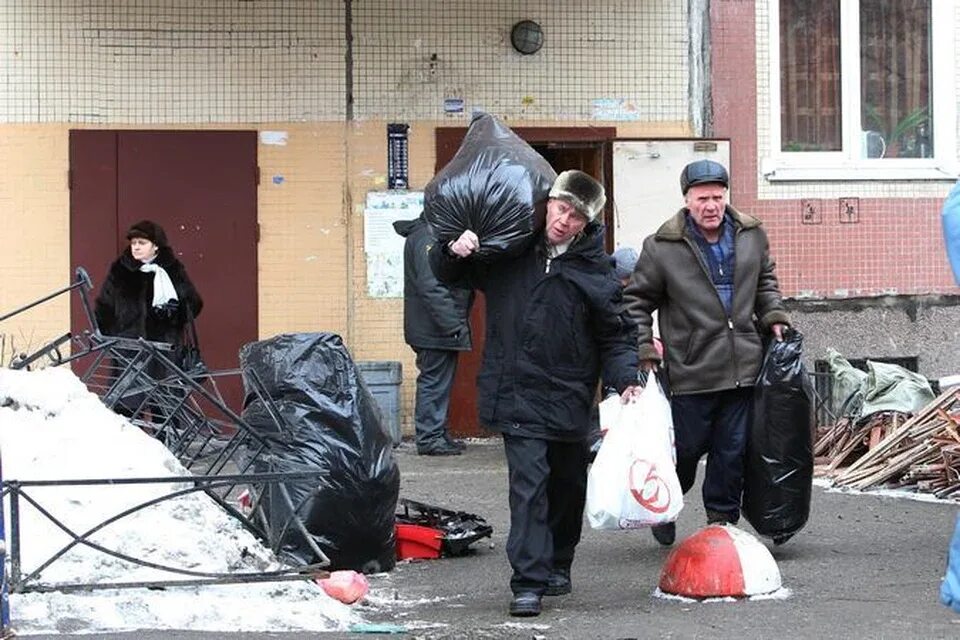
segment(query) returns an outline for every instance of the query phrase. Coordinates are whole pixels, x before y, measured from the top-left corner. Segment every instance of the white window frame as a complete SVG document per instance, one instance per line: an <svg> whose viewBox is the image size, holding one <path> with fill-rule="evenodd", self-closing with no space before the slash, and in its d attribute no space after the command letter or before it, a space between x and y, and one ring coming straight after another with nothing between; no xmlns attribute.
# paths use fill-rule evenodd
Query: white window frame
<svg viewBox="0 0 960 640"><path fill-rule="evenodd" d="M914 158L860 159L859 134L861 127L859 0L840 0L842 134L844 150L839 152L785 152L781 150L780 39L779 0L768 0L769 12L770 144L769 155L761 162L761 172L768 181L897 180L956 180L958 171L955 72L955 0L931 0L932 99L934 130L934 158Z"/></svg>

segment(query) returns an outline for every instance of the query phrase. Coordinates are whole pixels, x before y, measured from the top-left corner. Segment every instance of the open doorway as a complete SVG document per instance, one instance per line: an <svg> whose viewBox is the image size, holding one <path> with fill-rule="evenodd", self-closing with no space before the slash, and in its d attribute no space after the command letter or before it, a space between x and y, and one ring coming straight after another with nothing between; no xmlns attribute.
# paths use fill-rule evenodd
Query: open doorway
<svg viewBox="0 0 960 640"><path fill-rule="evenodd" d="M605 246L609 252L613 247L612 148L611 142L616 136L616 128L519 127L512 129L547 160L557 173L569 169L578 169L591 175L604 184L608 195L604 216L606 229ZM452 392L448 420L451 433L459 437L475 437L489 435L479 424L476 391L476 379L483 353L485 329L485 299L478 291L470 318L474 350L461 353ZM459 148L467 129L463 127L441 127L436 130L436 172L446 165Z"/></svg>

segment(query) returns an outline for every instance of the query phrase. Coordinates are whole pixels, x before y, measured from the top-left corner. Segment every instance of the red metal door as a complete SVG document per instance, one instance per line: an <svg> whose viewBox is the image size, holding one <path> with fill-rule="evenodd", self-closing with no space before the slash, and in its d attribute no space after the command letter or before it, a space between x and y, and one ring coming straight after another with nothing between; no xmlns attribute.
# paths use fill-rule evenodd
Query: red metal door
<svg viewBox="0 0 960 640"><path fill-rule="evenodd" d="M238 367L238 349L245 343L257 339L257 139L255 131L75 131L71 133L71 267L86 265L96 285L102 284L106 268L126 244L125 232L136 220L151 219L165 227L169 241L204 300L204 308L196 323L204 360L210 369L229 369ZM235 410L240 406L242 390L238 379L222 389ZM113 145L112 216L103 208L111 206L109 165L111 140ZM74 311L73 326L83 326L84 319Z"/></svg>

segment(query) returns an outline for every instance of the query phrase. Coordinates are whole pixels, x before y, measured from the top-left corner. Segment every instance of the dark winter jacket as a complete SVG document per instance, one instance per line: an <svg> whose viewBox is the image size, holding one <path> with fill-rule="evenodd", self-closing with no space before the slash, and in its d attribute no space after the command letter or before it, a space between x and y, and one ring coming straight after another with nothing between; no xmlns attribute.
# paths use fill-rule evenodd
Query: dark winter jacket
<svg viewBox="0 0 960 640"><path fill-rule="evenodd" d="M105 335L135 338L141 337L153 341L181 344L183 330L190 316L195 317L201 312L203 302L187 275L183 265L174 255L170 247L161 247L154 262L165 269L177 291L179 302L176 312L172 314L158 313L152 307L154 274L139 271L141 263L133 257L128 247L111 266L96 302L95 313L100 330Z"/></svg>
<svg viewBox="0 0 960 640"><path fill-rule="evenodd" d="M602 247L603 231L599 225L589 225L562 256L549 261L542 240L517 257L489 263L455 257L445 245L431 251L431 264L441 281L480 288L486 294L486 340L478 383L480 421L485 427L513 435L568 441L582 440L587 437L591 409L602 369L603 379L620 391L637 382L636 328L622 312L622 288Z"/></svg>
<svg viewBox="0 0 960 640"><path fill-rule="evenodd" d="M399 235L406 237L404 249L404 334L406 343L415 349L426 349L467 351L471 350L471 337L468 320L469 311L472 295L470 291L449 287L439 282L430 267L429 253L434 240L423 218L394 222L394 228Z"/></svg>
<svg viewBox="0 0 960 640"><path fill-rule="evenodd" d="M702 256L685 224L687 209L682 209L644 241L639 261L624 294L627 311L638 323L640 359L660 360L652 344L652 313L658 310L658 322L665 349L666 366L671 392L675 394L690 394L753 386L764 355L759 330L767 332L774 323L790 324L784 308L775 273L775 264L769 254L768 240L759 220L727 206L726 213L735 225L735 259L733 296L730 314L726 312Z"/></svg>

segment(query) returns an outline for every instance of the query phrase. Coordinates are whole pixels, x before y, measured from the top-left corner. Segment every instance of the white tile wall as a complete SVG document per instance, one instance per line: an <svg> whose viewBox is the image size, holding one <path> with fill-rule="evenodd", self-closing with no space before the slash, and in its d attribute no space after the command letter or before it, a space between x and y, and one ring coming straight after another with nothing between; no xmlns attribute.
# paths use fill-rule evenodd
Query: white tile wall
<svg viewBox="0 0 960 640"><path fill-rule="evenodd" d="M346 116L345 62L346 49L344 1L338 0L0 0L0 122L68 122L106 124L212 123L340 120ZM464 118L473 107L486 107L509 119L593 119L596 99L615 101L625 106L618 117L645 122L687 121L687 3L674 0L607 0L592 3L572 0L407 0L353 0L354 111L357 118L444 118L444 98L461 98L466 105ZM538 20L546 33L544 47L534 56L520 56L509 44L509 29L520 19Z"/></svg>

